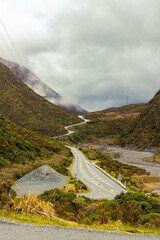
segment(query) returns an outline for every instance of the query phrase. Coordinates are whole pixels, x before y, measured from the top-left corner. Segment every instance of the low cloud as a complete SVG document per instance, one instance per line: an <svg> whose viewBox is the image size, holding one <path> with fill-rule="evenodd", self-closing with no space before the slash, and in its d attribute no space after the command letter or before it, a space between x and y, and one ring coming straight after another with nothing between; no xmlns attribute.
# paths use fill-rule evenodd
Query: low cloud
<svg viewBox="0 0 160 240"><path fill-rule="evenodd" d="M159 44L160 34L159 30L160 22L160 4L159 0L114 0L110 1L98 0L65 0L27 1L27 7L25 2L18 0L17 5L13 4L15 0L6 0L2 5L4 12L2 16L21 54L26 65L43 81L65 98L75 102L87 109L92 111L126 104L126 97L129 96L129 102L131 103L148 101L155 93L159 88L160 66L160 49Z"/></svg>

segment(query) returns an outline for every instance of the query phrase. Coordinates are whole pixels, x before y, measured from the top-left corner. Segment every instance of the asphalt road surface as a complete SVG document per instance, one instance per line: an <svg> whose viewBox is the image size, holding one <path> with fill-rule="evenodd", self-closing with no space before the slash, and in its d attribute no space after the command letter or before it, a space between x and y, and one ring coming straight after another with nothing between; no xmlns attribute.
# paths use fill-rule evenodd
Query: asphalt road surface
<svg viewBox="0 0 160 240"><path fill-rule="evenodd" d="M103 232L97 231L86 230L78 229L74 229L58 227L40 226L28 225L24 225L5 222L0 222L0 239L3 240L57 240L109 240L156 240L160 239L159 237L152 237L140 235L133 235L121 233L116 233L108 231Z"/></svg>
<svg viewBox="0 0 160 240"><path fill-rule="evenodd" d="M68 136L74 133L74 131L70 130L69 129L69 128L74 127L80 125L82 125L90 121L89 119L85 119L83 116L79 115L78 117L84 121L76 124L75 124L63 127L69 132L66 134L53 137L52 138L54 139L59 138L64 136Z"/></svg>
<svg viewBox="0 0 160 240"><path fill-rule="evenodd" d="M121 193L122 191L126 193L126 190L116 182L102 172L94 166L91 162L87 160L81 152L77 149L73 147L70 147L71 150L74 156L74 160L73 171L74 176L83 182L91 190L89 193L83 194L84 196L89 197L95 199L105 198L110 199L114 199L116 195Z"/></svg>

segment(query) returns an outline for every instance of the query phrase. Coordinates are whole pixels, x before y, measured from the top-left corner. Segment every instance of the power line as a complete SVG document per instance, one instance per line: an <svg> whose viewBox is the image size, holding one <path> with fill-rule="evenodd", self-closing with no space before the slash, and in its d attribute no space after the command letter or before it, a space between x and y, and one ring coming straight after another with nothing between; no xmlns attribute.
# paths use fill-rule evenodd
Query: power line
<svg viewBox="0 0 160 240"><path fill-rule="evenodd" d="M15 62L16 62L16 60L9 47L6 41L1 32L0 31L0 35L6 46L8 50Z"/></svg>
<svg viewBox="0 0 160 240"><path fill-rule="evenodd" d="M7 59L7 56L5 52L1 46L0 47L1 51L6 59Z"/></svg>
<svg viewBox="0 0 160 240"><path fill-rule="evenodd" d="M9 40L10 40L12 46L18 58L22 64L23 66L23 62L20 56L21 55L19 55L14 43L13 42L7 30L7 28L6 28L4 23L1 17L0 16L0 21L7 35Z"/></svg>

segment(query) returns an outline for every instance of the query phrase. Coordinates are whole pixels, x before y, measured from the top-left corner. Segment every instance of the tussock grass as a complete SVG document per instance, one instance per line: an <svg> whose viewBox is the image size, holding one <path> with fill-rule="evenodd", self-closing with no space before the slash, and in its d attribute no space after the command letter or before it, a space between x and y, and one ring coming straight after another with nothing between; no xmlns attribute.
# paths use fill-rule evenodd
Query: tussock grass
<svg viewBox="0 0 160 240"><path fill-rule="evenodd" d="M49 219L51 219L55 217L56 215L51 203L47 203L43 200L41 199L37 196L32 193L27 196L25 195L22 197L11 199L10 203L6 206L6 210L9 211L16 213L25 213L28 215L35 215L41 217L46 217Z"/></svg>

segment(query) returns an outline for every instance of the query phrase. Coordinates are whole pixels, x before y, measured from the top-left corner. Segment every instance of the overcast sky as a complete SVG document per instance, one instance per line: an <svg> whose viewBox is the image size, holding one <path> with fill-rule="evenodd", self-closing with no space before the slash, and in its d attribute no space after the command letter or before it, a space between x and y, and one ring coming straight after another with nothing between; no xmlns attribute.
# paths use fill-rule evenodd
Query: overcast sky
<svg viewBox="0 0 160 240"><path fill-rule="evenodd" d="M103 109L114 106L120 106L125 105L127 96L129 96L129 103L146 102L159 90L160 86L160 0L26 0L0 0L0 16L4 23L8 31L11 38L15 45L24 64L32 70L40 79L51 87L62 96L69 100L79 104L90 111ZM9 60L14 60L4 45L2 35L0 35L0 53L3 58L5 54ZM0 21L0 32L9 44L3 28ZM14 55L18 63L20 63L19 59ZM14 50L10 44L10 48L13 52Z"/></svg>

